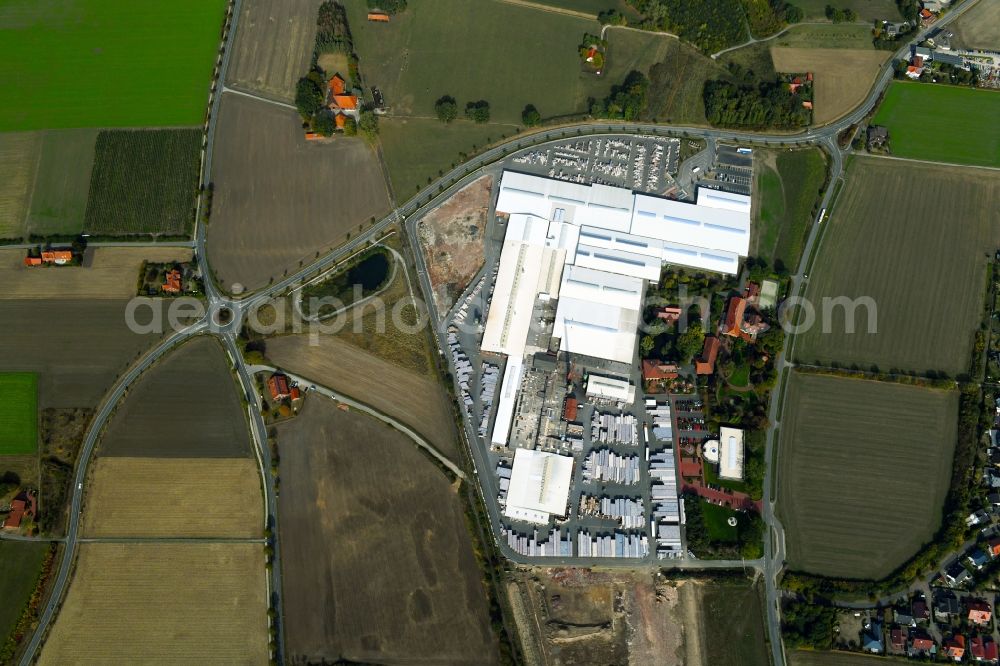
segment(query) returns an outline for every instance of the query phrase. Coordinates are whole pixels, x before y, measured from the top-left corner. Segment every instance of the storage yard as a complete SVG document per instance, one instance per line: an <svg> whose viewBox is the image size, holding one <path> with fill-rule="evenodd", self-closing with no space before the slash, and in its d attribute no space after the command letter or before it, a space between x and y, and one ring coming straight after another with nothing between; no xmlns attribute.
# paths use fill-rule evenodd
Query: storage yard
<svg viewBox="0 0 1000 666"><path fill-rule="evenodd" d="M310 394L299 417L277 428L283 482L279 502L288 661L406 662L411 664L494 663L498 657L489 622L487 602L459 498L440 469L427 459L408 437L367 416L340 410L328 399Z"/></svg>
<svg viewBox="0 0 1000 666"><path fill-rule="evenodd" d="M907 560L936 531L951 472L958 399L957 392L792 372L784 404L777 474L780 484L777 491L778 510L786 531L789 568L827 576L880 579ZM907 506L905 521L900 519L899 506Z"/></svg>

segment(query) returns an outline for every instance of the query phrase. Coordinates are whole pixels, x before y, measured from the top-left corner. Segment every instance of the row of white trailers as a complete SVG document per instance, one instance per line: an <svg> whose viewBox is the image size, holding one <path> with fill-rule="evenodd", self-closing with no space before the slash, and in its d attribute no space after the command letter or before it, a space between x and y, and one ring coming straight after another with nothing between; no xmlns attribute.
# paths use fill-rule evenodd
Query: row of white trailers
<svg viewBox="0 0 1000 666"><path fill-rule="evenodd" d="M583 479L586 483L591 481L616 483L624 485L635 485L639 483L640 477L640 458L635 455L622 455L605 448L591 451L585 460L583 466Z"/></svg>
<svg viewBox="0 0 1000 666"><path fill-rule="evenodd" d="M649 555L649 538L643 534L628 534L620 531L609 534L594 536L584 530L577 533L577 557L642 559ZM537 531L530 535L521 534L505 528L503 535L509 547L518 554L531 557L573 557L571 536L563 537L557 527L552 530L544 541L540 540Z"/></svg>
<svg viewBox="0 0 1000 666"><path fill-rule="evenodd" d="M595 410L593 414L591 435L592 441L604 444L621 444L631 446L639 446L639 426L636 417L631 414L613 414L600 412Z"/></svg>
<svg viewBox="0 0 1000 666"><path fill-rule="evenodd" d="M649 471L651 482L651 504L652 508L651 525L651 533L656 536L657 556L661 559L680 557L683 552L680 533L681 515L677 483L675 458L673 448L668 448L649 456Z"/></svg>

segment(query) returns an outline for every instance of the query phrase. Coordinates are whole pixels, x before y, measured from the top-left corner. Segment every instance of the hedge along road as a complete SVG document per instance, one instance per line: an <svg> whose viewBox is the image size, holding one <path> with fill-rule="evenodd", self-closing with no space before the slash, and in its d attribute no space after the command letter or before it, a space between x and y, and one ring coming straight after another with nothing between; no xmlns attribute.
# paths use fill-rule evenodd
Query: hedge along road
<svg viewBox="0 0 1000 666"><path fill-rule="evenodd" d="M99 434L118 400L141 373L181 341L205 332L223 337L247 397L256 402L255 388L235 339L246 310L264 302L356 250L391 225L428 210L476 177L481 168L503 159L512 152L576 135L622 134L681 135L691 138L710 138L761 145L778 145L792 142L825 144L835 156L831 168L831 183L823 202L827 204L842 169L842 156L835 143L836 135L867 116L892 78L892 62L907 53L911 44L920 42L931 29L921 30L887 62L867 98L854 112L829 125L794 134L772 135L697 127L678 127L633 123L589 123L550 129L513 139L492 148L453 169L351 241L290 276L254 294L234 299L222 296L206 258L205 225L200 223L203 200L199 197L196 218L196 246L199 265L206 277L205 288L209 303L208 313L200 322L177 332L148 353L119 379L90 425L79 457L66 540L66 547L51 593L20 663L30 666L65 593L77 549L83 479ZM769 632L774 664L781 666L784 662L775 578L782 567L772 551L775 544L780 551L784 540L771 508L770 487L773 431L768 433L764 518L772 533L765 541L765 559ZM234 0L217 80L213 85L202 167L202 185L207 187L221 91L219 87L225 78L242 0ZM276 535L277 512L273 478L265 471L271 460L258 410L250 409L252 430L261 467L270 526ZM284 635L281 619L280 550L278 539L274 539L273 573L270 577L272 607L277 612L278 660L283 653ZM980 1L969 0L933 25L934 29L945 26ZM229 309L233 315L225 326L214 323L212 318L222 309ZM819 226L814 224L802 256L806 263ZM779 380L772 394L771 404L773 413L784 381ZM792 279L792 293L797 295L802 287L801 272Z"/></svg>

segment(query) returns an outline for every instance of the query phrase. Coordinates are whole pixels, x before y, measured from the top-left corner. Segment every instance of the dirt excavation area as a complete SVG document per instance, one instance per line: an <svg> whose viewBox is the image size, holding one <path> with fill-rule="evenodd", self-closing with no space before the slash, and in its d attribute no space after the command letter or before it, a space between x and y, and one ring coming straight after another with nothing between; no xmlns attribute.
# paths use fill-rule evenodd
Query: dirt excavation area
<svg viewBox="0 0 1000 666"><path fill-rule="evenodd" d="M483 176L461 190L425 216L418 226L418 236L427 266L438 314L443 314L460 295L484 263L484 238L493 177Z"/></svg>
<svg viewBox="0 0 1000 666"><path fill-rule="evenodd" d="M617 664L657 664L661 666L697 666L705 663L700 655L698 638L700 615L696 603L683 603L685 583L678 583L651 572L606 572L583 569L564 569L522 568L515 572L507 590L527 665L566 666L584 663ZM686 639L689 634L697 637L692 641Z"/></svg>

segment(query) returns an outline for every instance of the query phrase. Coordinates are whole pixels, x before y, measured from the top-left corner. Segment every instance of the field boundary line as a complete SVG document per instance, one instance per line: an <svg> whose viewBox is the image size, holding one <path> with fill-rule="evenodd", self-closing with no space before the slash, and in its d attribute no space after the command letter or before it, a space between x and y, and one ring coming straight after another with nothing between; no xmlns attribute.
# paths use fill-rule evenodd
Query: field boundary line
<svg viewBox="0 0 1000 666"><path fill-rule="evenodd" d="M597 15L578 11L570 9L542 4L525 0L493 0L501 4L506 4L539 11L564 15L582 19L591 20L597 22Z"/></svg>
<svg viewBox="0 0 1000 666"><path fill-rule="evenodd" d="M933 166L945 166L958 168L977 169L992 171L1000 171L1000 167L983 165L975 165L950 162L944 162L926 159L911 158L873 153L875 154L865 154L864 157L871 157L879 159L900 161L914 163L925 164Z"/></svg>
<svg viewBox="0 0 1000 666"><path fill-rule="evenodd" d="M223 84L222 93L230 93L263 102L289 109L297 112L297 107L288 103L261 96L260 95L224 85Z"/></svg>
<svg viewBox="0 0 1000 666"><path fill-rule="evenodd" d="M143 544L166 543L187 543L196 544L200 543L215 544L264 544L268 541L262 537L212 537L156 536L140 536L132 537L123 536L119 537L81 537L77 539L77 543L114 543Z"/></svg>

